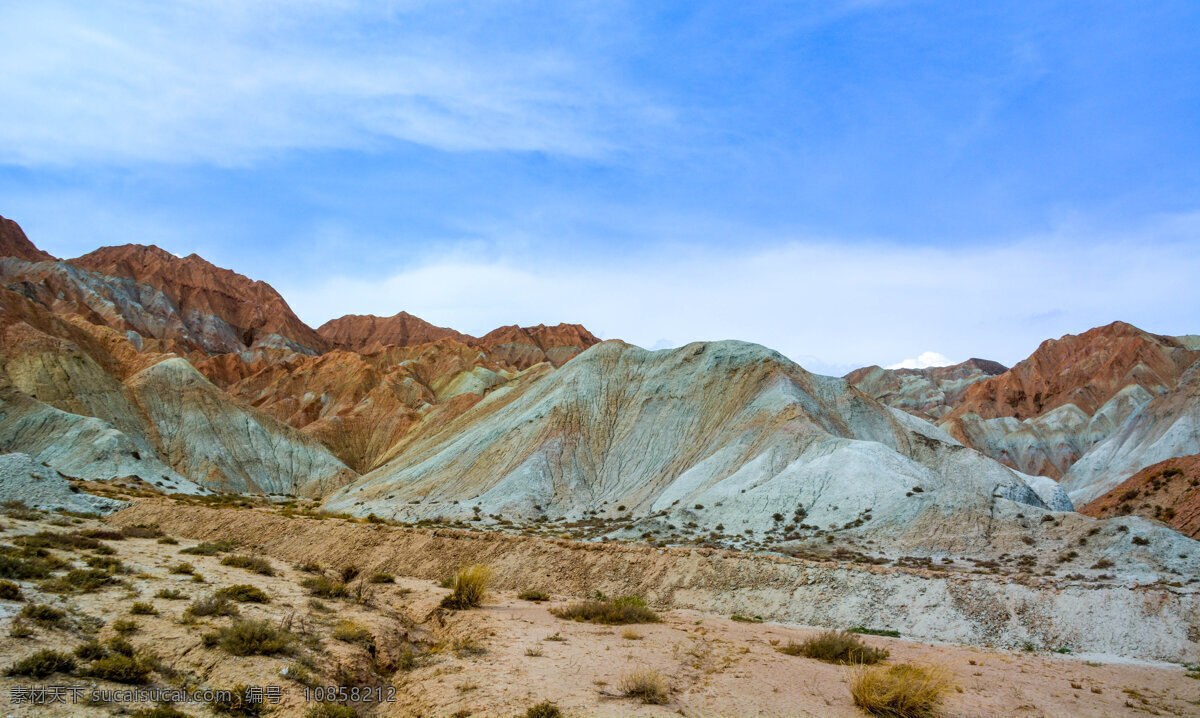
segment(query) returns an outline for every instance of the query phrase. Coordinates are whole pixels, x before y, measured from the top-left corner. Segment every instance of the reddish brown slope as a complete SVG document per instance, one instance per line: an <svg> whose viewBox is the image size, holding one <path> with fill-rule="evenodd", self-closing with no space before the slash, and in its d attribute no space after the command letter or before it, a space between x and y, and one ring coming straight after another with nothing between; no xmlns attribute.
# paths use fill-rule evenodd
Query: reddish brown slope
<svg viewBox="0 0 1200 718"><path fill-rule="evenodd" d="M32 262L47 261L53 261L55 257L37 248L27 237L19 225L12 220L0 216L0 257L9 256Z"/></svg>
<svg viewBox="0 0 1200 718"><path fill-rule="evenodd" d="M477 340L477 344L488 349L495 359L520 369L524 369L543 361L549 361L555 366L559 366L600 341L581 325L561 323L552 327L541 325L526 327L511 325L498 328Z"/></svg>
<svg viewBox="0 0 1200 718"><path fill-rule="evenodd" d="M1151 334L1121 321L1085 332L1043 342L1033 354L1005 373L973 385L964 394L962 400L946 418L951 419L967 414L977 414L983 418L1012 417L1023 419L1034 417L1065 404L1074 404L1090 415L1123 388L1137 383L1155 395L1175 385L1183 371L1200 358L1200 351L1188 350L1177 338Z"/></svg>
<svg viewBox="0 0 1200 718"><path fill-rule="evenodd" d="M70 261L74 265L110 276L129 278L160 290L186 314L192 312L217 317L232 327L243 344L249 346L268 335L275 334L316 352L328 350L327 341L296 317L282 296L265 282L252 280L231 270L219 268L194 254L182 259L157 247L130 244L116 247L105 247Z"/></svg>
<svg viewBox="0 0 1200 718"><path fill-rule="evenodd" d="M326 322L317 329L317 333L333 345L339 348L362 352L377 351L387 346L403 347L417 345L444 339L451 339L466 344L472 343L473 338L452 329L436 326L404 311L390 317L380 317L372 315L348 315Z"/></svg>
<svg viewBox="0 0 1200 718"><path fill-rule="evenodd" d="M1132 514L1163 521L1188 537L1200 539L1200 454L1171 459L1146 467L1104 495L1078 509L1079 513L1100 518Z"/></svg>

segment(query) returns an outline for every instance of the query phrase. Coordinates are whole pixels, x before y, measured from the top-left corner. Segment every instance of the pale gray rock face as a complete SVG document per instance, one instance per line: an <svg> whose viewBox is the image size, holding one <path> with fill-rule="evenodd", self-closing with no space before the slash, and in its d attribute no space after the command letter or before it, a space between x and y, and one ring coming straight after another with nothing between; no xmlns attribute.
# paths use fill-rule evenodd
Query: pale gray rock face
<svg viewBox="0 0 1200 718"><path fill-rule="evenodd" d="M1185 373L1174 391L1161 395L1142 405L1125 420L1113 434L1098 444L1063 476L1062 484L1076 503L1080 506L1101 496L1141 469L1169 458L1200 453L1200 362Z"/></svg>
<svg viewBox="0 0 1200 718"><path fill-rule="evenodd" d="M204 493L203 489L185 478L161 461L142 435L122 431L102 419L69 413L34 400L11 387L0 388L0 450L26 453L33 456L36 461L74 478L98 480L108 480L135 477L165 491L179 493Z"/></svg>
<svg viewBox="0 0 1200 718"><path fill-rule="evenodd" d="M208 488L242 493L287 494L318 496L346 483L356 475L319 443L286 424L234 402L182 358L170 358L131 376L127 384L146 413L168 461L182 473Z"/></svg>
<svg viewBox="0 0 1200 718"><path fill-rule="evenodd" d="M107 514L125 507L129 503L112 499L90 495L79 491L65 478L57 472L23 453L0 454L0 496L6 501L20 501L29 507L52 511L58 509L83 513L98 513Z"/></svg>
<svg viewBox="0 0 1200 718"><path fill-rule="evenodd" d="M736 342L701 343L655 353L613 341L591 348L556 372L534 383L515 381L493 392L449 427L413 444L399 457L330 497L325 505L332 510L410 519L438 516L469 517L477 505L482 512L531 519L541 514L579 518L592 510L723 528L728 533L767 531L802 507L808 524L841 526L874 512L865 529L912 519L931 503L973 511L996 495L1039 508L1069 509L1071 503L1058 488L1030 478L959 444L929 422L884 406L839 379L810 374L781 355L758 345Z"/></svg>

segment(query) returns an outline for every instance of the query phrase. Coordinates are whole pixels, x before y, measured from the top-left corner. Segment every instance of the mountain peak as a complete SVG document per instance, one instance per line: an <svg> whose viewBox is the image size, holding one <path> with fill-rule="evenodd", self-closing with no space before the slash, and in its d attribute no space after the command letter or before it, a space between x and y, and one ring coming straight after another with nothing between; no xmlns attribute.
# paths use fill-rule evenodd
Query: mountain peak
<svg viewBox="0 0 1200 718"><path fill-rule="evenodd" d="M49 261L56 260L52 255L37 248L27 237L19 225L14 221L0 216L0 256L9 256L32 262Z"/></svg>

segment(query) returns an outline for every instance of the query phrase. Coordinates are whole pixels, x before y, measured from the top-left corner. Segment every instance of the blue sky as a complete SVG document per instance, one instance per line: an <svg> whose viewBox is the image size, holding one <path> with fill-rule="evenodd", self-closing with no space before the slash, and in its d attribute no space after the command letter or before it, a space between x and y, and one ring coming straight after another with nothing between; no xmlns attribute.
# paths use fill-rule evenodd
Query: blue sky
<svg viewBox="0 0 1200 718"><path fill-rule="evenodd" d="M867 363L893 364L932 351L956 361L979 355L1011 364L1043 339L1121 319L1164 333L1200 333L1200 47L1200 6L1194 3L902 2L411 2L0 3L0 214L18 220L37 244L66 258L108 243L154 243L180 254L193 252L276 286L305 320L315 325L341 313L411 313L473 333L505 323L581 321L602 336L658 347L704 339L741 338L777 348L813 370L836 373Z"/></svg>

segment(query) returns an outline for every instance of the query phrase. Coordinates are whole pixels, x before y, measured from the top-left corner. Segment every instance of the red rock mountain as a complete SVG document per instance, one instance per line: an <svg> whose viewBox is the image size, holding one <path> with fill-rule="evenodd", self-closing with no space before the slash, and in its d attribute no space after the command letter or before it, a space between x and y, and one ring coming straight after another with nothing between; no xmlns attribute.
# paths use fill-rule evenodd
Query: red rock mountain
<svg viewBox="0 0 1200 718"><path fill-rule="evenodd" d="M478 345L487 348L497 359L522 370L542 361L549 361L557 367L601 341L581 325L561 323L552 327L541 325L523 328L515 325L504 326L496 329L477 340Z"/></svg>
<svg viewBox="0 0 1200 718"><path fill-rule="evenodd" d="M328 342L295 315L281 295L265 282L252 280L231 270L220 268L194 254L181 258L155 246L130 245L103 248L69 261L73 265L109 276L127 278L159 290L174 302L185 315L192 312L217 318L230 327L242 344L248 347L275 334L315 354L329 349Z"/></svg>
<svg viewBox="0 0 1200 718"><path fill-rule="evenodd" d="M1100 518L1106 518L1131 514L1162 521L1189 537L1200 539L1200 454L1171 459L1146 467L1104 495L1078 509L1080 513Z"/></svg>
<svg viewBox="0 0 1200 718"><path fill-rule="evenodd" d="M26 236L24 232L16 222L0 216L0 256L10 256L32 262L52 261L56 258L37 248Z"/></svg>
<svg viewBox="0 0 1200 718"><path fill-rule="evenodd" d="M451 329L436 326L404 311L390 317L380 317L372 315L346 315L325 323L316 331L331 344L339 348L360 352L377 351L387 346L406 347L449 338L465 344L470 343L474 338Z"/></svg>
<svg viewBox="0 0 1200 718"><path fill-rule="evenodd" d="M1186 369L1200 359L1200 351L1190 350L1174 337L1151 334L1124 322L1116 322L1086 332L1043 342L1033 354L1005 373L970 386L947 419L975 413L985 419L1004 417L1027 419L1067 404L1074 404L1089 416L1126 386L1137 383L1154 395L1173 387Z"/></svg>

